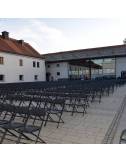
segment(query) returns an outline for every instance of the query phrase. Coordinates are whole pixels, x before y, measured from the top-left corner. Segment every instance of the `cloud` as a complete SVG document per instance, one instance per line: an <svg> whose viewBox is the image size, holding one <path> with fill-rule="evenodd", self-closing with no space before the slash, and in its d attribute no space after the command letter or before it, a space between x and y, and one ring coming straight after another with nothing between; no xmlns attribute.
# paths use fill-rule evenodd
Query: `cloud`
<svg viewBox="0 0 126 163"><path fill-rule="evenodd" d="M75 38L73 33L72 37L67 35L63 28L61 29L54 27L40 19L2 19L2 21L0 21L0 27L1 31L2 31L6 30L10 32L10 37L18 39L22 39L26 42L30 43L34 48L42 54L47 53L59 51L71 50L81 48L85 46L83 45L87 42L84 42L84 38L81 38L80 36L79 40Z"/></svg>
<svg viewBox="0 0 126 163"><path fill-rule="evenodd" d="M71 19L71 24L69 23L70 27L69 25L70 30L66 29L65 28L67 24L63 24L62 28L59 28L59 26L54 27L51 23L47 23L42 19L0 19L0 27L1 31L8 30L6 31L10 32L10 37L12 37L18 39L22 39L27 42L29 43L37 50L42 54L52 52L70 50L85 48L99 46L105 46L113 44L120 44L126 35L125 29L126 27L126 21L118 21L114 23L111 21L106 20L105 22L100 20L95 20L95 22L92 22L92 20L88 22L83 20L83 23L75 28L73 26L72 21Z"/></svg>
<svg viewBox="0 0 126 163"><path fill-rule="evenodd" d="M18 39L24 39L24 41L28 42L41 53L54 52L54 51L63 50L69 41L67 40L69 40L62 31L53 27L49 26L44 22L36 19L26 19L25 22L19 19L15 20L12 20L12 22L8 21L10 24L7 25L7 20L4 21L4 20L0 22L0 27L1 31L6 30L10 32L10 37L12 37Z"/></svg>
<svg viewBox="0 0 126 163"><path fill-rule="evenodd" d="M39 21L37 20L33 20L32 22L31 20L32 28L35 29L34 34L35 35L30 35L33 37L29 40L32 40L33 43L35 39L36 40L36 44L40 46L38 47L42 47L41 48L42 53L46 53L50 52L61 51L70 49L70 45L71 41L69 37L67 37L65 33L60 29L59 29L49 26L44 22Z"/></svg>

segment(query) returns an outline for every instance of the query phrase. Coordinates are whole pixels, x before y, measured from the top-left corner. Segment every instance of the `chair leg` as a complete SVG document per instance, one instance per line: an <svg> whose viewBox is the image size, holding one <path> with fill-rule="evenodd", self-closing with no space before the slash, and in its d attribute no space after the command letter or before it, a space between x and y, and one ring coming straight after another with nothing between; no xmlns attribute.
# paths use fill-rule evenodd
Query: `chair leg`
<svg viewBox="0 0 126 163"><path fill-rule="evenodd" d="M75 112L76 108L75 103L73 107L72 114L71 115L73 116Z"/></svg>
<svg viewBox="0 0 126 163"><path fill-rule="evenodd" d="M16 144L19 144L22 136L22 133L20 133L18 138L16 142Z"/></svg>
<svg viewBox="0 0 126 163"><path fill-rule="evenodd" d="M83 109L83 117L85 113L86 115L86 106L84 104Z"/></svg>
<svg viewBox="0 0 126 163"><path fill-rule="evenodd" d="M46 118L45 121L44 126L46 126L49 116L49 113L48 113Z"/></svg>
<svg viewBox="0 0 126 163"><path fill-rule="evenodd" d="M62 113L59 118L59 119L57 127L58 129L59 125L61 119Z"/></svg>
<svg viewBox="0 0 126 163"><path fill-rule="evenodd" d="M6 136L7 132L7 130L4 131L6 132L4 132L2 137L0 141L0 144L2 144Z"/></svg>
<svg viewBox="0 0 126 163"><path fill-rule="evenodd" d="M40 131L38 135L37 135L33 133L32 133L36 138L35 143L36 145L39 139L43 144L46 144L46 142L39 137Z"/></svg>

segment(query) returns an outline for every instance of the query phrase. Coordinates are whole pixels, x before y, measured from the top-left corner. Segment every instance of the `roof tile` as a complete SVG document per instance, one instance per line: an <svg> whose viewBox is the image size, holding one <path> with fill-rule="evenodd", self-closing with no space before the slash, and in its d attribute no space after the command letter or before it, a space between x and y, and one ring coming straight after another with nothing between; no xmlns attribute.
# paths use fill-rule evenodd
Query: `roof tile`
<svg viewBox="0 0 126 163"><path fill-rule="evenodd" d="M19 40L14 39L10 38L3 38L0 34L0 51L5 52L17 54L25 56L33 57L37 58L41 58L41 57L40 53L35 50L31 45L25 42L24 41L22 45L19 41Z"/></svg>

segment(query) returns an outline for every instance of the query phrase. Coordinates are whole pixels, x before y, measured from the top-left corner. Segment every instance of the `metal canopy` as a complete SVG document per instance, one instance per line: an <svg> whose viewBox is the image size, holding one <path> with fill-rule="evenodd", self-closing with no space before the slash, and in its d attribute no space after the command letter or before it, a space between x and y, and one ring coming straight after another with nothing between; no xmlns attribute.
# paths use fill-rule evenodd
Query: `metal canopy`
<svg viewBox="0 0 126 163"><path fill-rule="evenodd" d="M69 64L72 65L81 66L91 68L98 69L102 69L102 66L97 64L90 60L88 61L84 60L80 59L82 60L75 60L69 61Z"/></svg>

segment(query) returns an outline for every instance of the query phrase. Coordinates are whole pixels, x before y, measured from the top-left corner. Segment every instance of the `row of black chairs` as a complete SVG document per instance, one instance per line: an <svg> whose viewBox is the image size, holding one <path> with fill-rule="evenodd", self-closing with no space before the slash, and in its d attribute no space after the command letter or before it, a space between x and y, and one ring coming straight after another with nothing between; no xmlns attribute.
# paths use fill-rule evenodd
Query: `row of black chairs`
<svg viewBox="0 0 126 163"><path fill-rule="evenodd" d="M76 113L82 113L84 116L87 112L87 108L89 108L90 104L96 101L101 102L102 96L108 95L114 92L114 89L117 89L118 86L125 84L125 80L110 80L108 81L88 81L64 82L66 83L60 82L44 82L32 83L8 84L0 85L0 127L1 133L0 131L1 136L0 143L3 143L5 139L10 139L17 143L23 143L24 140L37 143L46 143L41 137L41 133L42 127L47 125L48 122L57 123L57 129L60 123L64 123L62 116L64 112L71 112L71 115L74 115Z"/></svg>
<svg viewBox="0 0 126 163"><path fill-rule="evenodd" d="M20 143L22 137L28 140L33 141L36 143L38 142L45 143L39 136L43 125L43 123L45 127L48 121L57 123L57 128L59 125L59 123L64 123L61 117L63 112L64 106L64 100L62 99L52 99L54 100L47 98L35 97L35 95L29 96L21 95L18 95L17 91L15 95L13 91L13 94L8 93L2 97L0 99L0 123L1 135L2 135L0 143L3 143L4 140L7 135L12 136L16 139L16 143ZM52 118L51 115L55 115L57 119L57 120ZM29 135L31 136L29 138L28 134Z"/></svg>

